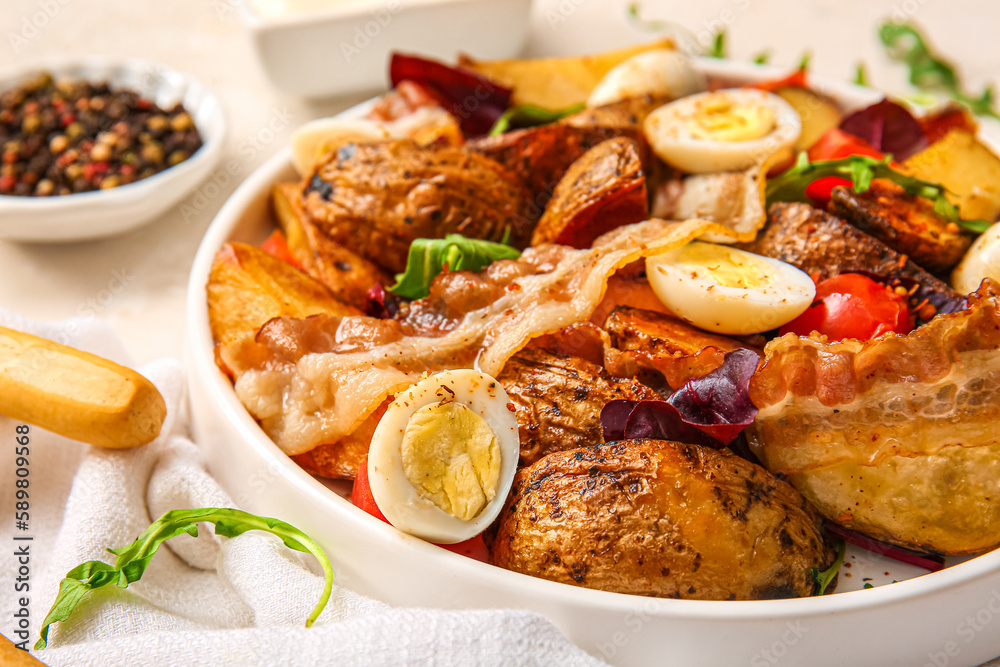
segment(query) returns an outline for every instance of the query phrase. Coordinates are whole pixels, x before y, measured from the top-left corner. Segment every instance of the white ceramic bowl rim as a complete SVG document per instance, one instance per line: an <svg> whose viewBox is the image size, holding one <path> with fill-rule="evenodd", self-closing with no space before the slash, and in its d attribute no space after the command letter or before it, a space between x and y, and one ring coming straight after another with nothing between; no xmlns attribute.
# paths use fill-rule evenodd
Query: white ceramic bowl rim
<svg viewBox="0 0 1000 667"><path fill-rule="evenodd" d="M228 240L244 209L291 166L291 150L287 147L266 162L242 184L220 210L206 234L195 259L189 284L187 353L192 363L190 370L208 383L211 394L235 421L239 431L247 437L246 445L288 478L324 512L326 503L336 503L335 509L377 536L385 548L408 550L442 561L450 569L510 587L529 586L555 602L633 613L638 603L656 617L722 620L760 618L791 620L886 606L964 583L1000 569L1000 549L935 572L884 586L817 597L754 601L712 601L651 598L590 589L531 577L455 554L400 532L354 506L300 468L266 436L235 396L231 383L215 365L205 299L205 286L216 251ZM760 79L787 74L787 70L750 64L698 58L695 62L708 73L742 79ZM884 97L881 92L814 76L810 85L854 106L863 106ZM343 112L346 117L363 113L367 103Z"/></svg>

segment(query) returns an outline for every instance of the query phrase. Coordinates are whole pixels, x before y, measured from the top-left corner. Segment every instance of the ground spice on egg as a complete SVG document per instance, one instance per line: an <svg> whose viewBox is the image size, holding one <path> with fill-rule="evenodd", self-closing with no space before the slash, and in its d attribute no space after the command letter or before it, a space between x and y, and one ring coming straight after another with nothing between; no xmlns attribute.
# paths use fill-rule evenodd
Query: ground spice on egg
<svg viewBox="0 0 1000 667"><path fill-rule="evenodd" d="M180 103L166 110L131 90L112 88L106 83L56 79L44 72L0 94L0 195L33 196L53 196L111 188L152 176L191 157L202 145L201 136L191 116Z"/></svg>

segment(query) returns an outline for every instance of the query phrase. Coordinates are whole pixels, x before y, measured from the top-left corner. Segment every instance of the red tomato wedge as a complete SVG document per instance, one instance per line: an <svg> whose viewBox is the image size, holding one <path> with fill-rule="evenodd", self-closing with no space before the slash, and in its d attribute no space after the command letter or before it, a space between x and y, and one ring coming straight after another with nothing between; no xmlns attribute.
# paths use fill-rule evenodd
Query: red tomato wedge
<svg viewBox="0 0 1000 667"><path fill-rule="evenodd" d="M364 461L359 467L358 471L354 480L351 499L353 504L373 516L387 523L388 521L379 509L371 492L368 476L368 470L367 461Z"/></svg>
<svg viewBox="0 0 1000 667"><path fill-rule="evenodd" d="M372 494L368 477L367 461L360 465L353 484L351 500L354 505L384 522L390 523L379 509ZM453 544L442 544L436 545L453 552L483 562L489 562L489 553L481 534L468 540Z"/></svg>
<svg viewBox="0 0 1000 667"><path fill-rule="evenodd" d="M807 152L811 161L821 161L841 159L855 155L863 155L879 159L883 158L884 154L873 147L865 141L838 128L832 128L825 133L820 138ZM806 195L814 202L817 207L826 208L829 202L832 189L841 185L850 186L852 182L848 179L835 177L827 177L811 182L806 190Z"/></svg>
<svg viewBox="0 0 1000 667"><path fill-rule="evenodd" d="M302 270L301 264L295 258L291 252L284 234L279 230L274 230L271 234L261 245L261 249L275 257L284 261Z"/></svg>
<svg viewBox="0 0 1000 667"><path fill-rule="evenodd" d="M913 321L905 296L898 294L890 288L860 274L844 273L820 282L817 286L817 296L813 303L803 314L780 329L780 334L793 333L802 336L807 336L814 331L824 334L832 341L848 339L868 340L890 332L905 334L913 329Z"/></svg>
<svg viewBox="0 0 1000 667"><path fill-rule="evenodd" d="M775 92L784 88L796 88L809 89L807 81L807 71L804 69L799 69L784 77L762 81L756 83L748 84L743 87L750 88L754 88L770 92Z"/></svg>

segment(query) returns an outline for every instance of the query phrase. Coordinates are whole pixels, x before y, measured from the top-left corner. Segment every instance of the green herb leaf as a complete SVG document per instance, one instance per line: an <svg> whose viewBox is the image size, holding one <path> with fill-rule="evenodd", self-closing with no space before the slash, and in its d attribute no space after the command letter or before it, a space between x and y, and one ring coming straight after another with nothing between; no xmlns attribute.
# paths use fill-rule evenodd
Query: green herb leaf
<svg viewBox="0 0 1000 667"><path fill-rule="evenodd" d="M920 90L943 93L947 95L953 100L965 106L974 113L1000 119L1000 114L993 108L993 91L989 85L977 96L967 94L963 89L958 74L952 65L932 52L923 36L914 25L889 22L881 24L879 31L879 37L891 58L906 65L909 69L909 82Z"/></svg>
<svg viewBox="0 0 1000 667"><path fill-rule="evenodd" d="M640 28L647 31L656 32L662 31L667 29L668 25L666 21L645 20L640 15L640 11L639 2L631 2L627 8L627 15L630 21Z"/></svg>
<svg viewBox="0 0 1000 667"><path fill-rule="evenodd" d="M561 119L580 111L586 106L581 103L559 110L550 110L532 105L518 105L508 108L498 119L489 132L487 136L494 136L502 134L510 129L530 127L547 124Z"/></svg>
<svg viewBox="0 0 1000 667"><path fill-rule="evenodd" d="M811 61L812 55L810 51L805 51L801 57L797 67L797 71L808 71Z"/></svg>
<svg viewBox="0 0 1000 667"><path fill-rule="evenodd" d="M714 34L712 45L706 54L707 57L723 59L721 58L726 58L726 47L725 40L726 36L724 30L721 30Z"/></svg>
<svg viewBox="0 0 1000 667"><path fill-rule="evenodd" d="M116 555L114 566L101 561L88 561L72 569L60 583L58 595L45 618L35 650L40 650L46 646L49 628L53 623L67 620L88 591L114 583L123 588L140 579L159 546L166 540L181 534L198 535L198 523L210 523L214 525L216 534L233 537L251 530L260 530L278 536L288 548L314 555L324 571L325 585L321 598L306 620L306 627L310 627L325 607L331 594L334 576L331 563L321 547L297 528L277 519L257 516L237 509L217 508L199 508L195 509L168 511L155 521L129 545L107 551Z"/></svg>
<svg viewBox="0 0 1000 667"><path fill-rule="evenodd" d="M975 233L982 233L993 224L983 220L961 220L957 207L947 200L945 188L938 184L901 173L891 167L892 156L888 155L882 160L858 155L836 160L811 162L804 152L799 154L795 166L768 182L766 190L767 206L776 201L810 202L805 189L814 181L823 177L836 176L851 180L855 192L860 194L868 190L873 179L877 178L890 180L903 188L906 193L931 200L936 213L946 220Z"/></svg>
<svg viewBox="0 0 1000 667"><path fill-rule="evenodd" d="M826 570L821 571L817 568L811 568L812 577L817 586L816 596L820 596L824 595L827 588L836 576L844 561L846 550L846 542L843 540L838 540L839 544L837 548L837 556L831 567Z"/></svg>
<svg viewBox="0 0 1000 667"><path fill-rule="evenodd" d="M855 85L868 87L869 85L866 67L864 63L860 62L856 65L855 76L853 82Z"/></svg>
<svg viewBox="0 0 1000 667"><path fill-rule="evenodd" d="M863 587L863 589L871 589L875 587L870 583L865 583Z"/></svg>
<svg viewBox="0 0 1000 667"><path fill-rule="evenodd" d="M475 239L470 239L458 234L449 234L443 239L415 239L410 246L405 273L396 275L397 283L387 289L391 292L410 299L423 298L429 294L429 288L434 278L442 272L463 270L480 271L496 260L505 259L517 259L520 255L520 251L503 243L497 243ZM509 230L505 234L505 240Z"/></svg>
<svg viewBox="0 0 1000 667"><path fill-rule="evenodd" d="M752 61L755 64L764 65L762 64L767 64L770 59L771 55L769 51L762 51L753 58Z"/></svg>

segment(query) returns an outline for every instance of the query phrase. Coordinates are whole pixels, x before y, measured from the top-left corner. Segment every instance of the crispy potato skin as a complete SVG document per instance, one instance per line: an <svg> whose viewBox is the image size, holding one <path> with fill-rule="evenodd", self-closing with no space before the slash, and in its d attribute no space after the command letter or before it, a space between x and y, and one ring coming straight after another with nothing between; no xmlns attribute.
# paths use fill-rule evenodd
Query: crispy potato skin
<svg viewBox="0 0 1000 667"><path fill-rule="evenodd" d="M950 271L962 258L972 242L971 235L961 232L957 225L948 222L935 212L929 200L910 195L888 181L874 180L866 193L855 194L851 188L837 187L832 192L830 211L850 222L864 232L878 239L897 252L906 255L917 264L932 273L941 274Z"/></svg>
<svg viewBox="0 0 1000 667"><path fill-rule="evenodd" d="M827 569L834 559L834 550L824 542L816 513L792 487L753 464L730 453L668 441L632 440L551 454L517 473L512 492L492 534L492 561L499 566L533 576L594 589L651 596L708 600L785 598L811 595L814 587L810 568Z"/></svg>
<svg viewBox="0 0 1000 667"><path fill-rule="evenodd" d="M645 371L656 371L671 389L678 389L691 379L703 376L721 366L727 352L750 346L733 339L703 331L667 314L619 305L605 321L604 328L609 334L611 345L619 353L607 355L605 363L609 371L623 377L641 377Z"/></svg>
<svg viewBox="0 0 1000 667"><path fill-rule="evenodd" d="M272 203L280 226L285 235L292 254L305 271L328 287L333 295L345 303L362 310L366 307L368 290L377 283L388 286L394 282L393 276L376 265L344 247L335 243L325 234L304 214L302 196L303 188L301 184L286 183L275 186L272 192Z"/></svg>
<svg viewBox="0 0 1000 667"><path fill-rule="evenodd" d="M753 242L736 245L748 251L782 260L797 267L819 280L850 271L867 271L886 276L898 276L912 279L924 286L943 293L957 295L949 286L920 267L906 256L893 250L881 241L865 233L835 216L802 203L775 203L768 210L768 221Z"/></svg>
<svg viewBox="0 0 1000 667"><path fill-rule="evenodd" d="M590 55L549 58L511 59L478 61L466 55L459 56L459 65L471 69L501 84L513 89L513 104L531 104L548 109L561 109L586 101L591 91L608 71L628 58L648 50L662 48L671 49L677 47L672 39L663 39L658 41Z"/></svg>
<svg viewBox="0 0 1000 667"><path fill-rule="evenodd" d="M529 465L549 453L585 446L602 440L600 413L605 404L612 400L656 400L661 397L654 391L635 381L611 377L603 368L582 358L557 354L530 348L522 351L507 363L498 378L513 404L519 428L521 465Z"/></svg>
<svg viewBox="0 0 1000 667"><path fill-rule="evenodd" d="M331 241L375 263L389 272L401 272L405 269L410 243L417 238L441 238L450 233L460 233L468 237L499 241L509 228L511 243L523 247L529 239L534 223L522 213L527 197L521 181L494 161L464 147L441 145L422 146L406 140L347 145L327 155L317 166L316 172L306 179L303 200L305 214Z"/></svg>
<svg viewBox="0 0 1000 667"><path fill-rule="evenodd" d="M219 250L214 261L206 288L210 328L213 337L217 364L227 375L234 376L248 360L244 356L251 351L254 337L260 328L272 318L281 317L302 318L320 313L335 316L355 315L361 312L335 298L326 287L304 272L256 247L240 243L227 243Z"/></svg>
<svg viewBox="0 0 1000 667"><path fill-rule="evenodd" d="M555 243L580 248L588 248L598 236L617 227L646 220L649 216L645 177L637 144L629 138L616 138L598 144L570 166L556 187L552 197L532 236L532 245Z"/></svg>

